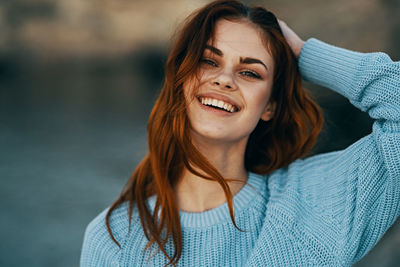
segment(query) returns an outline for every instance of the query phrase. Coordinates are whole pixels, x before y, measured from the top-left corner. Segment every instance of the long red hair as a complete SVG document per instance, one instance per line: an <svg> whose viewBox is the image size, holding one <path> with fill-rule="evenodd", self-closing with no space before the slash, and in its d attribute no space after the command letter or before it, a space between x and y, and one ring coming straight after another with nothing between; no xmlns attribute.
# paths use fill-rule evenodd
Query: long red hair
<svg viewBox="0 0 400 267"><path fill-rule="evenodd" d="M217 21L223 18L230 20L246 20L262 30L268 49L274 60L275 66L273 88L271 99L277 103L273 119L267 122L260 120L249 138L245 154L245 167L249 171L261 174L266 174L285 166L308 153L315 143L323 122L322 114L319 107L308 95L302 86L296 59L282 33L276 18L272 13L261 7L248 7L237 1L216 1L210 3L189 16L176 36L165 67L165 82L151 113L148 124L148 141L149 153L136 168L119 197L111 206L106 216L106 223L109 233L116 244L120 246L114 237L109 223L112 212L124 202L129 202L129 224L135 203L136 204L144 233L149 241L146 249L155 243L169 261L168 265L176 265L182 253L182 235L178 208L174 189L185 168L202 178L217 181L224 191L229 208L232 222L236 226L233 214L233 196L225 179L217 170L192 144L190 133L190 123L186 114L186 105L183 90L183 83L193 75L197 70L207 42L212 36ZM157 195L154 210L150 211L145 201L152 195ZM171 237L174 247L174 255L168 255L164 246ZM202 170L206 175L195 171Z"/></svg>

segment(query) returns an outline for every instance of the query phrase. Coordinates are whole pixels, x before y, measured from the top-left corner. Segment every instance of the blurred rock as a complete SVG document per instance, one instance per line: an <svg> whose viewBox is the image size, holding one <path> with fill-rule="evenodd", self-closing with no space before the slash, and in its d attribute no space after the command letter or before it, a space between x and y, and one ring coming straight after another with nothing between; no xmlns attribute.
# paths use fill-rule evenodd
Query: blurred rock
<svg viewBox="0 0 400 267"><path fill-rule="evenodd" d="M131 51L148 44L167 45L169 39L179 22L193 10L209 1L179 0L163 1L159 0L143 1L109 0L60 0L56 1L48 0L16 0L11 2L0 3L0 27L2 34L0 41L0 50L23 49L46 58L77 56L100 56L125 55ZM303 37L316 36L329 42L364 51L390 49L394 48L387 45L388 41L399 34L393 34L393 27L399 27L393 14L398 14L399 8L398 2L394 0L375 0L367 1L359 0L347 1L343 0L327 1L308 0L306 1L273 0L257 2L270 9L296 29ZM257 1L245 1L253 4Z"/></svg>

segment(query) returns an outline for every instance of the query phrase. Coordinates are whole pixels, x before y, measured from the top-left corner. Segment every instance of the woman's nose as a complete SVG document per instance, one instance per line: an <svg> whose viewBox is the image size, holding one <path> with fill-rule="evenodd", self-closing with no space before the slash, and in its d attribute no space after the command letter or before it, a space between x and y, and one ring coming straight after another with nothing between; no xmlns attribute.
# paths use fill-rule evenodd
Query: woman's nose
<svg viewBox="0 0 400 267"><path fill-rule="evenodd" d="M217 74L213 81L213 84L221 89L227 89L232 90L236 89L236 85L234 79L233 74L226 72L221 72Z"/></svg>

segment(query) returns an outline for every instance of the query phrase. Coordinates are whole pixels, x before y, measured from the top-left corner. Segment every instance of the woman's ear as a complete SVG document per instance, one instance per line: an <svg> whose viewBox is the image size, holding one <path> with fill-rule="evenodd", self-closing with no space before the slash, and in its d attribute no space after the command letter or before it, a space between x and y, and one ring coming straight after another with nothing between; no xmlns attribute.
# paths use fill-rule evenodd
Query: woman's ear
<svg viewBox="0 0 400 267"><path fill-rule="evenodd" d="M268 121L272 119L274 115L276 106L276 103L271 101L266 105L266 106L262 115L261 114L261 119L265 121Z"/></svg>

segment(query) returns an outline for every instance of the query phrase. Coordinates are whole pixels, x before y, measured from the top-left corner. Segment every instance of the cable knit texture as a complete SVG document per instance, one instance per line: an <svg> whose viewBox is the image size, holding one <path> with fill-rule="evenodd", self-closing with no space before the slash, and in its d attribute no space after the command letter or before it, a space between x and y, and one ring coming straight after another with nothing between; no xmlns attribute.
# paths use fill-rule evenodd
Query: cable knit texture
<svg viewBox="0 0 400 267"><path fill-rule="evenodd" d="M366 254L378 241L400 214L400 62L394 62L384 53L358 53L329 45L315 39L309 39L303 47L299 60L299 67L304 79L329 88L348 98L355 106L369 114L375 120L371 133L344 150L319 155L297 161L268 175L249 174L247 183L234 197L235 219L242 233L233 226L226 203L214 209L200 213L180 212L183 235L183 252L177 266L350 266ZM168 261L161 252L149 259L149 255L157 252L157 247L144 251L147 242L135 208L130 229L128 224L127 205L123 204L113 212L111 218L111 229L121 245L121 249L111 240L105 226L105 210L87 226L81 256L81 266L164 266ZM172 242L166 246L169 256L173 254ZM148 200L149 208L154 207L154 197Z"/></svg>

